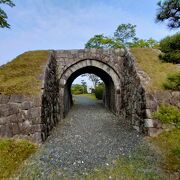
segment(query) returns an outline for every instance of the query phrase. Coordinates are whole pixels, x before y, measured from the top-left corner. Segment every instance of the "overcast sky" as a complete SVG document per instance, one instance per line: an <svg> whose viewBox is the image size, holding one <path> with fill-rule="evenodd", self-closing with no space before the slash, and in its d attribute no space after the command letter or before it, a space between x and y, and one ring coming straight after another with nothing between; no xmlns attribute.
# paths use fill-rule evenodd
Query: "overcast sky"
<svg viewBox="0 0 180 180"><path fill-rule="evenodd" d="M168 30L164 23L160 24L155 24L155 17L158 0L13 0L16 5L14 8L3 6L9 17L8 21L11 25L11 29L0 29L0 65L4 64L18 55L26 51L32 50L51 49L75 49L84 48L84 44L93 36L96 34L112 35L117 26L122 23L131 23L137 25L137 37L146 39L151 37L157 40L161 39L167 35L173 34L176 32Z"/></svg>

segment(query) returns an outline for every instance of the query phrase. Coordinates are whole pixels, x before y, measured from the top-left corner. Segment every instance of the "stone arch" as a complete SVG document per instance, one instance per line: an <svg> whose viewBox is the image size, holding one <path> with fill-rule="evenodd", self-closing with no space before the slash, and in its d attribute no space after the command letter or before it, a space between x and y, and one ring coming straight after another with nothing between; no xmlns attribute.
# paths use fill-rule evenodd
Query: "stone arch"
<svg viewBox="0 0 180 180"><path fill-rule="evenodd" d="M105 106L106 107L112 111L116 113L118 109L116 103L119 98L118 95L121 91L121 81L119 76L117 72L109 65L98 60L92 59L85 59L77 62L73 64L67 68L65 70L61 75L59 79L61 92L63 92L62 88L63 90L64 88L64 92L63 96L64 96L63 102L64 100L63 112L64 116L68 112L72 104L72 96L70 90L71 85L75 78L82 74L87 73L91 73L95 74L101 78L105 84L105 93L103 101Z"/></svg>
<svg viewBox="0 0 180 180"><path fill-rule="evenodd" d="M60 85L65 85L67 80L72 74L73 73L78 70L85 67L96 67L103 70L105 72L110 75L113 81L116 88L116 90L120 89L120 78L117 72L109 65L98 60L90 59L84 59L86 60L81 60L76 63L73 64L65 70L63 74L61 75L60 80Z"/></svg>

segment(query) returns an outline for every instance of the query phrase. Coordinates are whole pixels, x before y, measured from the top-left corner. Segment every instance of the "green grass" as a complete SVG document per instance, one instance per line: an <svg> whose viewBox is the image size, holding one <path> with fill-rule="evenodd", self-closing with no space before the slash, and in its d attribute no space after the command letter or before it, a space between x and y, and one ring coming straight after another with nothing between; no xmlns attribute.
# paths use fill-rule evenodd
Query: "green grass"
<svg viewBox="0 0 180 180"><path fill-rule="evenodd" d="M40 80L38 80L43 68L43 65L46 64L46 63L48 59L49 51L29 51L17 57L12 61L0 67L0 92L1 94L10 95L14 94L27 95L37 95L40 91Z"/></svg>
<svg viewBox="0 0 180 180"><path fill-rule="evenodd" d="M159 151L160 155L163 156L164 160L163 164L163 168L167 171L171 173L176 172L180 170L180 129L173 129L172 131L164 132L157 137L152 138L151 141Z"/></svg>
<svg viewBox="0 0 180 180"><path fill-rule="evenodd" d="M180 66L170 63L166 63L161 61L159 58L159 54L158 50L153 49L149 48L134 48L130 50L135 57L137 63L140 69L141 69L148 74L150 78L150 82L146 87L146 88L149 92L153 92L159 90L163 90L163 84L166 80L167 76L172 73L174 73L180 71Z"/></svg>
<svg viewBox="0 0 180 180"><path fill-rule="evenodd" d="M31 154L35 152L37 147L33 144L27 141L23 140L4 139L0 139L0 179L7 179L11 176L15 174L16 172L20 167L25 159L27 159Z"/></svg>
<svg viewBox="0 0 180 180"><path fill-rule="evenodd" d="M84 96L94 100L97 100L95 96L95 94L80 94L76 96Z"/></svg>

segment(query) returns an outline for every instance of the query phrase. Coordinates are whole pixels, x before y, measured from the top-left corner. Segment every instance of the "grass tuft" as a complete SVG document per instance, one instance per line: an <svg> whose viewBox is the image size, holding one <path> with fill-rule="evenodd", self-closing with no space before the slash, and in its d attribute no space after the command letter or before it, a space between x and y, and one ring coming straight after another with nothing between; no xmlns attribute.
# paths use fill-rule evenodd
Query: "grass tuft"
<svg viewBox="0 0 180 180"><path fill-rule="evenodd" d="M172 131L164 132L157 137L152 138L152 142L159 150L161 154L164 158L164 162L163 165L164 169L168 171L169 172L179 172L180 170L180 129L173 129Z"/></svg>
<svg viewBox="0 0 180 180"><path fill-rule="evenodd" d="M35 152L37 147L33 144L27 141L23 140L4 139L0 139L0 179L6 179L13 175L19 168L22 164L24 160L28 158L31 154Z"/></svg>

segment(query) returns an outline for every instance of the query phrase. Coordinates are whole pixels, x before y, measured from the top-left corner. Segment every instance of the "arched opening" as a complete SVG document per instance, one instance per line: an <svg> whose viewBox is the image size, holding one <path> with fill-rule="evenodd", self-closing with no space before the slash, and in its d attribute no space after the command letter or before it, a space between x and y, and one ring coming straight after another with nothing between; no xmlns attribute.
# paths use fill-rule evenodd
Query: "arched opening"
<svg viewBox="0 0 180 180"><path fill-rule="evenodd" d="M61 82L60 87L62 88L63 86L63 95L64 107L63 116L65 117L71 107L73 103L73 101L71 91L71 86L74 80L79 76L86 73L93 74L94 74L101 78L105 85L105 89L103 97L103 102L104 106L110 110L115 113L117 112L117 98L119 98L118 94L120 94L120 82L119 78L112 68L111 67L104 64L95 60L85 60L81 62L80 62L69 67L61 77ZM87 61L91 61L89 65ZM64 83L63 85L61 84Z"/></svg>

